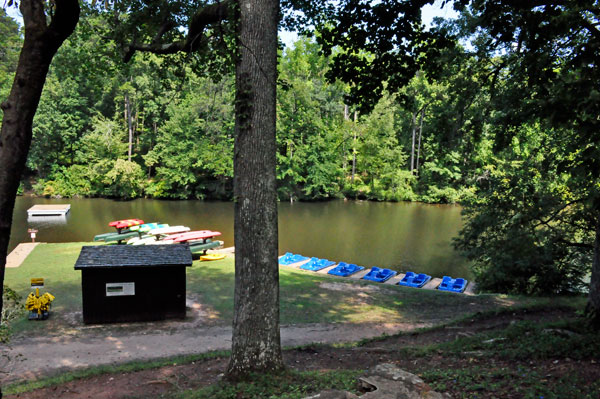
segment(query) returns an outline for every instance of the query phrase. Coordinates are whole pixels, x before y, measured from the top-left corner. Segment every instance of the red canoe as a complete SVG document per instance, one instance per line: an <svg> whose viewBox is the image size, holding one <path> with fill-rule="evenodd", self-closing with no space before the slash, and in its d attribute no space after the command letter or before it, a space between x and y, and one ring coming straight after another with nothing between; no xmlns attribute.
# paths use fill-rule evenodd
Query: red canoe
<svg viewBox="0 0 600 399"><path fill-rule="evenodd" d="M193 231L175 235L168 237L168 239L174 242L183 242L197 240L202 240L214 237L221 235L221 233L219 232L207 230L200 231Z"/></svg>
<svg viewBox="0 0 600 399"><path fill-rule="evenodd" d="M108 224L110 227L114 227L118 229L144 224L144 221L139 219L125 219L123 220L113 221Z"/></svg>

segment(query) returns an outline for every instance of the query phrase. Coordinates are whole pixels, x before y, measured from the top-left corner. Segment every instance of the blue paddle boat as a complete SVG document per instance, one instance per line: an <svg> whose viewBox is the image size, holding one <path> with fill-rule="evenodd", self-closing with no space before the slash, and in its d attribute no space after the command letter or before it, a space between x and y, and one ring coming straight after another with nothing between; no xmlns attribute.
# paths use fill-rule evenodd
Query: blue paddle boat
<svg viewBox="0 0 600 399"><path fill-rule="evenodd" d="M304 270L317 271L335 264L335 263L336 262L325 259L321 259L314 257L313 256L310 261L300 266L300 268Z"/></svg>
<svg viewBox="0 0 600 399"><path fill-rule="evenodd" d="M397 274L397 272L389 269L382 268L376 267L372 267L372 269L363 278L363 279L382 283L386 281Z"/></svg>
<svg viewBox="0 0 600 399"><path fill-rule="evenodd" d="M345 277L349 276L355 273L364 269L364 267L360 266L355 265L357 264L348 264L345 262L340 262L339 265L332 269L333 270L328 271L328 274Z"/></svg>
<svg viewBox="0 0 600 399"><path fill-rule="evenodd" d="M443 276L442 281L438 287L438 290L454 292L458 293L462 293L465 289L467 285L468 281L462 278L458 278L454 279L448 276Z"/></svg>
<svg viewBox="0 0 600 399"><path fill-rule="evenodd" d="M306 260L310 258L297 254L293 254L289 252L288 252L282 256L279 260L279 264L282 265L288 265L296 263Z"/></svg>
<svg viewBox="0 0 600 399"><path fill-rule="evenodd" d="M409 270L406 274L398 284L399 285L417 288L421 288L428 282L431 280L431 276L423 273L417 274Z"/></svg>

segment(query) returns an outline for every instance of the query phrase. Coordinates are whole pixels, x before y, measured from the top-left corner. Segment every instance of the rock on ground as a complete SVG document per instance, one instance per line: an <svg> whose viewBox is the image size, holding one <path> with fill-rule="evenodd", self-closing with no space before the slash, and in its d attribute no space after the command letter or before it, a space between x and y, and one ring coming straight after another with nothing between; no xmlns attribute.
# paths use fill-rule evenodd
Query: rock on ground
<svg viewBox="0 0 600 399"><path fill-rule="evenodd" d="M446 393L442 394L432 390L422 379L391 364L380 364L368 372L366 376L359 378L359 382L362 389L370 391L359 397L349 392L331 390L327 390L305 399L426 399L450 399L451 397Z"/></svg>

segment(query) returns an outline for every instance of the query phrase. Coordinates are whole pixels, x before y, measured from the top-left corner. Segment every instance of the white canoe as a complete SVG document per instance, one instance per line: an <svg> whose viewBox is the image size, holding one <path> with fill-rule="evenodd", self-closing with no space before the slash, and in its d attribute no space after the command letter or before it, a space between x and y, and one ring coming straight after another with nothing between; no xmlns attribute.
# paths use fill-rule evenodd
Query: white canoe
<svg viewBox="0 0 600 399"><path fill-rule="evenodd" d="M132 245L136 246L137 245L147 245L151 244L155 242L158 242L157 237L153 236L149 236L151 237L146 237L138 240L132 243Z"/></svg>
<svg viewBox="0 0 600 399"><path fill-rule="evenodd" d="M189 231L190 229L189 227L181 226L172 226L168 227L160 228L153 229L148 232L148 234L153 235L164 235L181 233Z"/></svg>

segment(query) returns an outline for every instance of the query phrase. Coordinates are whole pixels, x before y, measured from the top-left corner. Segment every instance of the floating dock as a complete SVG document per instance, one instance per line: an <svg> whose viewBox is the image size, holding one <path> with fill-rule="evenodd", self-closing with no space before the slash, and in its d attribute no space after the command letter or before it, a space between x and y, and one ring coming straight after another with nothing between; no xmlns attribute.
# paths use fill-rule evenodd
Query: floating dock
<svg viewBox="0 0 600 399"><path fill-rule="evenodd" d="M70 204L54 204L52 205L35 205L27 210L28 217L35 216L65 216L69 212L70 208Z"/></svg>

